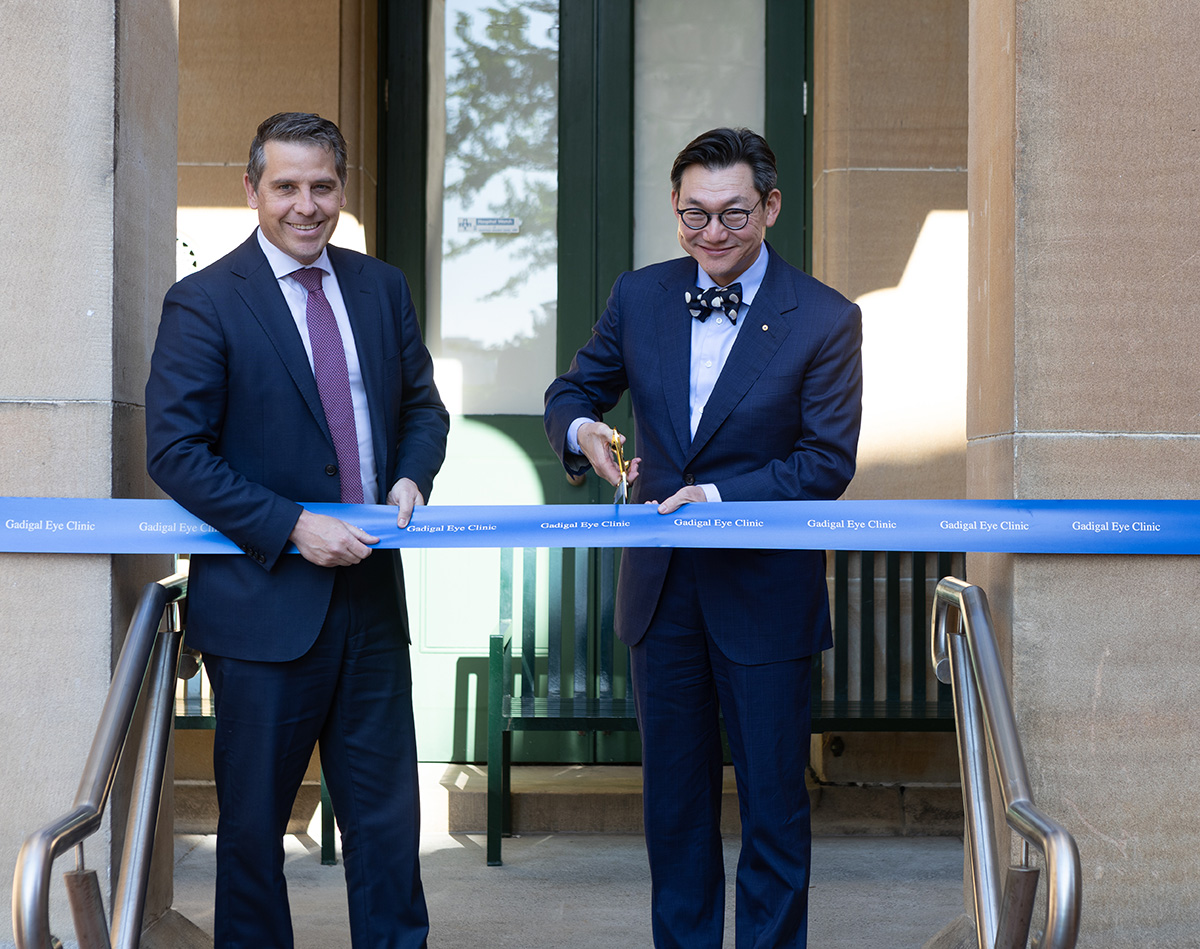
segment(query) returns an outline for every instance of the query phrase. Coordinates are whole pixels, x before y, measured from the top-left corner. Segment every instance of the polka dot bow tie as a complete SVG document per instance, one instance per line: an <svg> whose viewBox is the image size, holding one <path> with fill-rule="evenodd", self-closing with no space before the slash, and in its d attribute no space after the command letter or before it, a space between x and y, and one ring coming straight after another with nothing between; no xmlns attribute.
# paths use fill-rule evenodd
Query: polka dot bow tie
<svg viewBox="0 0 1200 949"><path fill-rule="evenodd" d="M703 290L695 288L685 292L685 300L692 317L704 322L713 311L723 312L732 323L736 323L738 308L742 298L742 288L739 282L723 288L713 287Z"/></svg>

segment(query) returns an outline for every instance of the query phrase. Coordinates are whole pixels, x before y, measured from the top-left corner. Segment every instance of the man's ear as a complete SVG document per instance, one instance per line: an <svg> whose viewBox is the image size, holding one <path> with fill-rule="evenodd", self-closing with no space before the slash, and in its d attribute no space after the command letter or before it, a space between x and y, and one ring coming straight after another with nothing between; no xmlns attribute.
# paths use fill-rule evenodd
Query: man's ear
<svg viewBox="0 0 1200 949"><path fill-rule="evenodd" d="M248 206L252 209L258 210L258 199L254 188L252 185L248 174L244 174L243 178L243 182L246 194Z"/></svg>
<svg viewBox="0 0 1200 949"><path fill-rule="evenodd" d="M781 210L782 197L779 189L773 189L767 197L766 204L766 227L773 226Z"/></svg>

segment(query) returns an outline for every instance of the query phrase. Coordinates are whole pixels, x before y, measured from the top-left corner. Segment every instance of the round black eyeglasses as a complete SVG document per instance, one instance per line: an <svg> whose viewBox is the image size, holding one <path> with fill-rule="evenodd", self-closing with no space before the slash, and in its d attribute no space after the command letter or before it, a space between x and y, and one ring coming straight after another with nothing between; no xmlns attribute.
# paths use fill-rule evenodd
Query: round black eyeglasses
<svg viewBox="0 0 1200 949"><path fill-rule="evenodd" d="M739 230L745 227L751 214L763 203L763 198L751 209L730 208L716 214L711 213L698 208L675 209L685 226L692 230L702 230L707 226L713 216L717 217L722 226L730 230Z"/></svg>

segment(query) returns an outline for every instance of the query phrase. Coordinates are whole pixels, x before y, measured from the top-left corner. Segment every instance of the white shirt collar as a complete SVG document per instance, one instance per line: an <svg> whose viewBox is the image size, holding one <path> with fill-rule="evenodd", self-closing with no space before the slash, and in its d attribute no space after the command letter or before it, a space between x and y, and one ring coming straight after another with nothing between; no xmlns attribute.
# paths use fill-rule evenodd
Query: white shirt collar
<svg viewBox="0 0 1200 949"><path fill-rule="evenodd" d="M765 277L769 260L769 254L765 240L760 247L760 252L755 261L736 281L742 285L742 306L750 306ZM701 290L719 285L697 264L697 285Z"/></svg>
<svg viewBox="0 0 1200 949"><path fill-rule="evenodd" d="M309 265L300 263L273 244L267 239L260 228L256 228L256 234L259 245L263 251L276 278L281 279L298 269L308 266L322 268L328 275L333 273L332 267L328 258L327 247L322 249L321 255L315 262Z"/></svg>

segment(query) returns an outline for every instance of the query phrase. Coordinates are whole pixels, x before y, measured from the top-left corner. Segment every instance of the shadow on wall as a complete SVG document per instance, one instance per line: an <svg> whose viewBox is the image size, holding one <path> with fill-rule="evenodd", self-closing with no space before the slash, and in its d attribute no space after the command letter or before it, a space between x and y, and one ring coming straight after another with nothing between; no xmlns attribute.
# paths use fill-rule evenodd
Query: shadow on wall
<svg viewBox="0 0 1200 949"><path fill-rule="evenodd" d="M455 674L455 710L451 745L450 760L457 762L486 762L488 757L487 748L488 731L486 698L488 685L488 656L464 656L457 659Z"/></svg>

